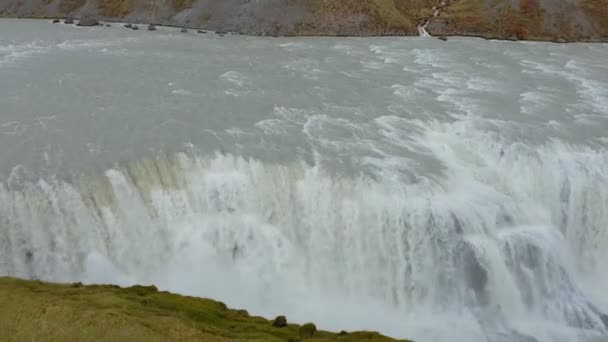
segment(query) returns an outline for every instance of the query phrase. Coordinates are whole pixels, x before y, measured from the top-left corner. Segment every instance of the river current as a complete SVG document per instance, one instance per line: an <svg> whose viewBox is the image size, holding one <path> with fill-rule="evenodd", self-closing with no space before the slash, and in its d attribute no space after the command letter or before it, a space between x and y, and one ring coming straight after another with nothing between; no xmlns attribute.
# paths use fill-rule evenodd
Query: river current
<svg viewBox="0 0 608 342"><path fill-rule="evenodd" d="M367 329L420 341L562 342L607 340L608 327L608 44L556 44L453 38L446 42L428 38L275 38L189 33L166 27L154 32L126 30L116 23L111 27L81 28L41 21L1 19L0 24L0 275L63 282L153 284L164 290L216 299L267 317L282 314L295 323L313 321L322 329Z"/></svg>

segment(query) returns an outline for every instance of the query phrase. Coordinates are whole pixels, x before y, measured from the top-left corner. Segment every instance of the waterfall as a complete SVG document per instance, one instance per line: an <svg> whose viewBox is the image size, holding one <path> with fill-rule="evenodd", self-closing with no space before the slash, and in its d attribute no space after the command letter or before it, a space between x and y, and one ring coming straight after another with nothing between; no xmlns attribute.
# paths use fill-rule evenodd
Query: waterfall
<svg viewBox="0 0 608 342"><path fill-rule="evenodd" d="M302 162L281 165L225 154L207 156L181 153L140 160L112 168L98 176L80 176L68 181L52 180L20 181L18 169L0 188L0 274L48 281L131 284L148 283L180 293L214 297L263 315L285 313L297 320L317 319L323 328L375 328L392 335L457 341L450 329L461 330L461 340L522 341L569 341L605 335L608 318L603 312L601 298L594 298L606 284L601 271L607 252L608 154L600 151L553 142L532 150L521 144L499 147L481 142L465 147L466 141L435 149L429 140L428 147L447 167L442 177L423 177L417 182L402 182L399 178L344 175ZM450 135L436 133L427 137L436 142Z"/></svg>

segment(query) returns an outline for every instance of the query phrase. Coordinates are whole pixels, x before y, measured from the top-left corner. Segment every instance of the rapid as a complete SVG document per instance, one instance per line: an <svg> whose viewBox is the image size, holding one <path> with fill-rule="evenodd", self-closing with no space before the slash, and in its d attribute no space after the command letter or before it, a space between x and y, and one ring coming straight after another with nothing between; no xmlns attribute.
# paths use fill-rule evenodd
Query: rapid
<svg viewBox="0 0 608 342"><path fill-rule="evenodd" d="M271 38L188 33L165 27L154 33L112 27L81 28L38 21L0 19L0 275L61 282L153 284L164 290L221 300L231 306L269 317L282 313L294 322L314 321L321 329L367 329L418 341L505 341L538 342L605 341L608 336L608 131L608 45L505 42L455 38L445 41L417 38Z"/></svg>

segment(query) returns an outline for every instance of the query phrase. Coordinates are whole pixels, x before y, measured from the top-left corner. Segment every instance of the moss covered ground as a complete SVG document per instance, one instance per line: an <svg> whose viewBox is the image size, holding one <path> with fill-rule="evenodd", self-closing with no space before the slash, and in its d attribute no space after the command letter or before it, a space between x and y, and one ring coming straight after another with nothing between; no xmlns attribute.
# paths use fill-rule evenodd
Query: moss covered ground
<svg viewBox="0 0 608 342"><path fill-rule="evenodd" d="M332 333L318 330L310 338L299 325L291 324L281 328L274 327L270 320L249 315L246 311L229 309L223 303L207 299L182 296L159 291L154 287L137 286L126 288L107 285L57 284L0 277L0 341L193 341L369 341L386 342L395 340L373 332Z"/></svg>

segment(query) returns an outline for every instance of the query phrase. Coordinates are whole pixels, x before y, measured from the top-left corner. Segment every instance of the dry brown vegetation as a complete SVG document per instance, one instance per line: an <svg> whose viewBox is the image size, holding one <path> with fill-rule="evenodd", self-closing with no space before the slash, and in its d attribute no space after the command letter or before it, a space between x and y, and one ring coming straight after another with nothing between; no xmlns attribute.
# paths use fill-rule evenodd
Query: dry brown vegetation
<svg viewBox="0 0 608 342"><path fill-rule="evenodd" d="M80 8L85 5L86 1L87 0L61 0L59 3L59 9L64 13L70 13Z"/></svg>
<svg viewBox="0 0 608 342"><path fill-rule="evenodd" d="M126 16L133 9L134 5L134 0L98 0L98 10L100 15L107 17L118 18L122 18Z"/></svg>
<svg viewBox="0 0 608 342"><path fill-rule="evenodd" d="M594 19L595 25L597 25L605 36L608 37L608 0L585 0L583 4L583 8L590 17Z"/></svg>
<svg viewBox="0 0 608 342"><path fill-rule="evenodd" d="M191 7L192 4L194 0L171 0L171 4L174 10L181 11L187 8Z"/></svg>
<svg viewBox="0 0 608 342"><path fill-rule="evenodd" d="M464 34L482 35L492 37L502 37L506 38L511 37L519 39L527 39L545 35L542 31L543 11L538 0L520 0L518 6L514 7L509 3L501 1L494 1L490 2L483 0L460 0L454 2L446 11L440 20L443 20L446 25L446 31Z"/></svg>
<svg viewBox="0 0 608 342"><path fill-rule="evenodd" d="M307 9L310 14L306 25L310 31L314 31L316 26L332 27L335 34L340 34L342 29L349 29L353 35L366 34L379 34L392 33L411 34L416 32L416 27L420 18L427 17L432 13L430 9L436 2L432 0L403 1L399 0L311 0L306 2ZM306 27L301 29L306 30Z"/></svg>

